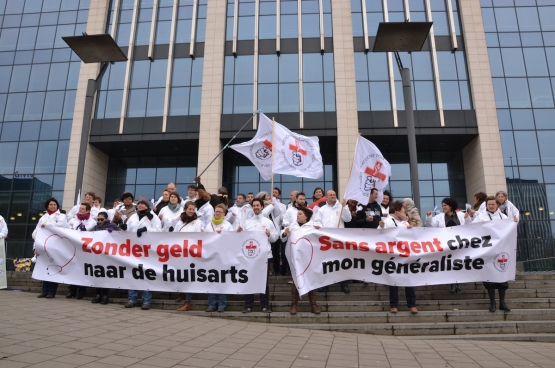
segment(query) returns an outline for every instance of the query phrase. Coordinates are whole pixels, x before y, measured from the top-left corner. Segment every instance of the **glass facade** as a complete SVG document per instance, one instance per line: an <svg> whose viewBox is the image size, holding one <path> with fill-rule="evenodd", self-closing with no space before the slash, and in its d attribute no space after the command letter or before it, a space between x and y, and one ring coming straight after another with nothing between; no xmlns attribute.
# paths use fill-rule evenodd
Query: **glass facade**
<svg viewBox="0 0 555 368"><path fill-rule="evenodd" d="M2 0L0 6L0 213L9 224L8 259L32 255L32 233L44 209L44 201L52 195L62 204L69 145L80 65L80 61L60 37L80 35L85 29L88 16L89 0Z"/></svg>
<svg viewBox="0 0 555 368"><path fill-rule="evenodd" d="M555 79L555 1L549 0L488 0L482 0L481 4L495 95L507 182L510 200L520 209L522 220L519 224L519 255L527 270L553 269L555 265L553 257L553 241L555 225L555 152L553 145L555 137L555 107L554 103Z"/></svg>

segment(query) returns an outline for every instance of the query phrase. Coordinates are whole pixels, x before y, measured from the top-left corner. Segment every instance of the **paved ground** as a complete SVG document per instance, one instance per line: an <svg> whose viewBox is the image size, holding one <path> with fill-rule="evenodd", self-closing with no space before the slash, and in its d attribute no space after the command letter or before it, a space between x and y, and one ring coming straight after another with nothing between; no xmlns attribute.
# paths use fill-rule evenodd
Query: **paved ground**
<svg viewBox="0 0 555 368"><path fill-rule="evenodd" d="M59 297L51 300L37 299L36 294L22 293L0 290L0 367L51 367L55 368L80 367L277 367L488 367L555 367L555 344L548 343L452 340L426 340L419 338L376 337L368 335L306 330L278 327L266 324L242 322L191 316L184 313L157 310L143 311L138 308L126 309L118 305L93 305L89 301L67 300Z"/></svg>

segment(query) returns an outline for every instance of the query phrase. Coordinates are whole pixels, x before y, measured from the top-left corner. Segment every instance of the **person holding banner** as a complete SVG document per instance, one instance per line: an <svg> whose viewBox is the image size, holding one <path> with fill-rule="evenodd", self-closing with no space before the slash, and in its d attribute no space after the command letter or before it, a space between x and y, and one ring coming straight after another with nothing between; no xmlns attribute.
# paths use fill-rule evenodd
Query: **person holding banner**
<svg viewBox="0 0 555 368"><path fill-rule="evenodd" d="M390 214L384 221L380 221L379 226L380 229L394 228L403 226L409 229L413 227L410 223L410 220L405 211L404 203L401 201L396 201L390 205ZM405 294L408 307L413 315L419 312L416 307L416 296L414 287L405 287ZM398 286L389 286L390 308L390 313L397 313L398 311L399 298L398 293Z"/></svg>
<svg viewBox="0 0 555 368"><path fill-rule="evenodd" d="M204 230L206 232L213 232L218 234L222 234L222 232L230 231L234 230L232 225L227 221L225 219L226 206L223 204L218 204L214 210L214 215L209 223ZM224 312L227 305L227 294L208 294L208 307L205 312Z"/></svg>
<svg viewBox="0 0 555 368"><path fill-rule="evenodd" d="M39 220L35 229L32 234L33 241L35 239L39 228L44 228L47 226L52 226L64 228L68 228L67 217L59 211L59 203L55 198L51 197L44 204L46 212ZM57 292L58 282L42 281L42 290L38 297L39 298L54 298ZM35 256L37 255L35 251Z"/></svg>
<svg viewBox="0 0 555 368"><path fill-rule="evenodd" d="M313 211L305 207L300 207L297 212L297 220L284 229L281 236L283 242L287 242L287 238L291 231L296 230L313 228L314 224L310 221L313 215ZM293 283L291 290L291 303L290 314L297 314L297 307L300 296L297 287ZM316 303L316 290L311 290L308 294L311 307L311 312L314 314L319 314L321 313Z"/></svg>
<svg viewBox="0 0 555 368"><path fill-rule="evenodd" d="M162 226L164 232L168 232L172 231L175 226L180 219L180 216L182 212L181 198L178 192L172 192L169 196L169 203L160 210L158 216L161 220Z"/></svg>
<svg viewBox="0 0 555 368"><path fill-rule="evenodd" d="M134 198L132 193L125 191L120 198L122 203L117 207L112 220L115 223L119 225L122 230L126 230L121 225L125 225L128 220L132 215L136 213L136 208L133 202Z"/></svg>
<svg viewBox="0 0 555 368"><path fill-rule="evenodd" d="M147 232L161 232L161 224L160 220L150 208L151 204L150 200L142 195L137 202L136 211L127 221L128 222L120 226L121 229L131 232L136 232L137 236L141 237L142 233ZM128 301L125 305L125 308L132 308L137 304L138 290L128 290ZM149 310L151 301L152 293L150 290L142 290L143 303L140 309L145 310Z"/></svg>
<svg viewBox="0 0 555 368"><path fill-rule="evenodd" d="M89 231L107 231L110 233L114 231L120 231L117 225L113 223L108 219L108 214L104 211L100 211L97 216L97 224ZM94 304L99 303L102 305L107 305L109 300L108 296L109 288L96 288L96 293L94 298L90 301Z"/></svg>
<svg viewBox="0 0 555 368"><path fill-rule="evenodd" d="M85 195L85 201L82 203L88 203L93 209L94 201L95 197L96 199L96 194L93 192L87 192ZM76 216L80 209L80 204L76 204L69 212L67 216L68 221L70 221ZM96 209L92 211L93 218L94 216L95 218L98 212Z"/></svg>
<svg viewBox="0 0 555 368"><path fill-rule="evenodd" d="M379 193L377 188L372 188L370 192L370 196L367 205L362 205L361 209L357 211L355 222L357 228L367 228L376 229L379 227L380 223L382 217L385 217L382 212L382 207L377 201Z"/></svg>
<svg viewBox="0 0 555 368"><path fill-rule="evenodd" d="M264 201L260 198L254 198L252 204L254 216L247 220L246 221L244 230L249 231L264 231L268 238L267 249L267 258L272 259L271 243L275 242L279 235L279 234L271 220L263 215L264 205ZM260 295L260 302L263 313L272 313L269 304L269 292L268 283L266 279L266 286L265 293ZM245 295L245 307L242 313L251 313L254 305L254 294ZM238 227L237 231L239 232L243 231L243 227ZM269 267L270 261L268 261L268 269Z"/></svg>
<svg viewBox="0 0 555 368"><path fill-rule="evenodd" d="M186 233L193 232L199 232L203 231L203 224L197 216L195 202L193 201L189 201L184 204L185 211L181 213L180 220L176 225L173 230L175 232L182 232ZM191 305L193 294L191 293L180 293L176 299L177 304L185 299L184 305L178 308L177 311L188 311L191 309Z"/></svg>
<svg viewBox="0 0 555 368"><path fill-rule="evenodd" d="M386 189L383 193L381 204L382 214L385 217L387 217L389 213L389 206L391 202L392 204L393 199L390 192L387 190Z"/></svg>
<svg viewBox="0 0 555 368"><path fill-rule="evenodd" d="M463 213L457 210L459 207L457 201L452 198L444 198L442 201L442 208L443 212L432 217L432 211L428 211L426 214L426 227L446 228L449 227L464 225L472 222L470 212ZM461 291L458 283L450 284L450 289L449 291L451 294L456 293Z"/></svg>
<svg viewBox="0 0 555 368"><path fill-rule="evenodd" d="M69 227L74 230L83 231L89 231L93 229L96 225L96 221L91 214L91 206L87 203L82 203L80 206L79 211L69 222ZM69 292L65 297L69 299L74 298L81 299L85 296L86 292L86 287L77 285L69 285Z"/></svg>
<svg viewBox="0 0 555 368"><path fill-rule="evenodd" d="M486 211L478 213L473 222L482 222L500 220L508 218L500 209L501 204L499 199L492 196L488 196L485 201L486 205ZM490 304L489 311L493 313L496 311L495 291L497 288L499 295L499 309L509 313L510 309L505 302L505 297L506 291L509 287L508 282L499 283L487 282L483 282L484 287L487 289L490 300ZM518 217L515 213L513 217L514 222L518 222Z"/></svg>
<svg viewBox="0 0 555 368"><path fill-rule="evenodd" d="M499 210L509 218L514 218L519 219L519 211L513 203L508 200L508 194L504 191L498 191L496 194L496 199L498 200L499 204Z"/></svg>

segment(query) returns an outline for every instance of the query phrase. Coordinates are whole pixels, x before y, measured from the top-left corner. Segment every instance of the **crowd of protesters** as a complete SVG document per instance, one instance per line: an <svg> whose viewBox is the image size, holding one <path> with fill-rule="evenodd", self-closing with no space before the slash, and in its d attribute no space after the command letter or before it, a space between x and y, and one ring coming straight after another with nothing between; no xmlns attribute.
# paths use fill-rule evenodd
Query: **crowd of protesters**
<svg viewBox="0 0 555 368"><path fill-rule="evenodd" d="M472 223L510 218L518 223L519 211L509 200L506 192L500 191L493 197L481 192L475 195L475 204L463 212L454 198L443 198L442 210L437 213L426 212L424 222L412 199L406 198L401 201L394 201L391 192L385 191L381 196L377 189L372 189L368 203L363 204L352 200L339 201L334 190L325 191L319 187L314 190L311 203L307 204L307 195L301 191L291 191L288 205L281 202L281 189L274 188L271 195L266 192L238 194L233 206L224 187L220 188L216 194L209 194L197 177L196 184L189 185L186 198L177 192L174 182L169 184L157 201L141 196L136 201L133 194L126 191L118 198L113 200L111 209L102 208L102 199L91 192L85 193L84 202L72 208L66 215L55 198L48 199L45 204L45 211L32 235L35 240L38 227L53 226L81 231L123 231L134 232L139 237L146 232L191 232L264 231L268 237L268 275L290 276L290 272L285 254L285 245L290 232L297 229L316 228L359 228L382 229L401 227L409 228L422 226L444 228ZM490 299L490 312L496 312L495 289L499 294L499 310L510 311L504 299L508 284L483 282ZM207 312L224 312L227 304L226 294L209 294ZM43 281L39 298L55 298L58 283ZM405 287L407 306L413 314L417 314L415 287ZM398 287L390 286L390 313L397 313L399 304ZM66 298L82 299L85 295L86 287L70 285ZM266 281L266 291L260 295L261 312L271 313L268 285ZM108 289L97 288L92 303L108 304ZM191 311L192 293L178 295L176 302L186 301L177 311ZM297 288L291 279L291 314L296 314L299 295ZM125 309L137 306L138 290L129 290ZM308 295L312 313L320 314L316 301L318 293L313 289ZM148 290L142 290L142 310L150 309L152 293ZM254 305L254 295L245 295L244 313L252 313ZM0 215L0 239L6 238L9 229ZM344 281L339 284L343 293L350 293L349 281ZM452 284L449 292L456 293L461 291L458 284ZM327 286L318 291L328 291Z"/></svg>

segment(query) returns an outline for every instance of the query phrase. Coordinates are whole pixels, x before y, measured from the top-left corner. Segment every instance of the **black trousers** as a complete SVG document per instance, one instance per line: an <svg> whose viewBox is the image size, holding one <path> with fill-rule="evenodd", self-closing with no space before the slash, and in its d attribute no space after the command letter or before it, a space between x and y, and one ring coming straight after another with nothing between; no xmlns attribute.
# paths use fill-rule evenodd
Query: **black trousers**
<svg viewBox="0 0 555 368"><path fill-rule="evenodd" d="M105 295L108 296L108 293L109 289L107 288L96 288L96 295L103 296Z"/></svg>
<svg viewBox="0 0 555 368"><path fill-rule="evenodd" d="M280 273L281 271L281 267L280 263L281 257L281 245L282 241L278 238L277 242L271 243L272 256L273 256L272 260L274 273Z"/></svg>
<svg viewBox="0 0 555 368"><path fill-rule="evenodd" d="M261 308L269 308L269 297L268 276L268 272L266 272L267 279L266 280L266 286L265 293L263 294L259 294L260 296L260 302ZM254 306L254 294L249 294L245 295L245 307L247 308L251 308L251 310ZM269 270L269 265L272 261L270 258L268 261L268 268Z"/></svg>
<svg viewBox="0 0 555 368"><path fill-rule="evenodd" d="M86 287L82 286L74 285L69 285L69 290L73 297L74 296L77 294L78 290L83 290L83 294L86 293Z"/></svg>
<svg viewBox="0 0 555 368"><path fill-rule="evenodd" d="M43 281L42 284L42 293L47 295L50 294L55 295L57 291L58 285L58 283L46 281Z"/></svg>
<svg viewBox="0 0 555 368"><path fill-rule="evenodd" d="M416 300L415 291L414 287L405 287L405 294L408 308L416 307ZM397 308L399 303L398 288L397 286L389 286L390 306L392 308Z"/></svg>

